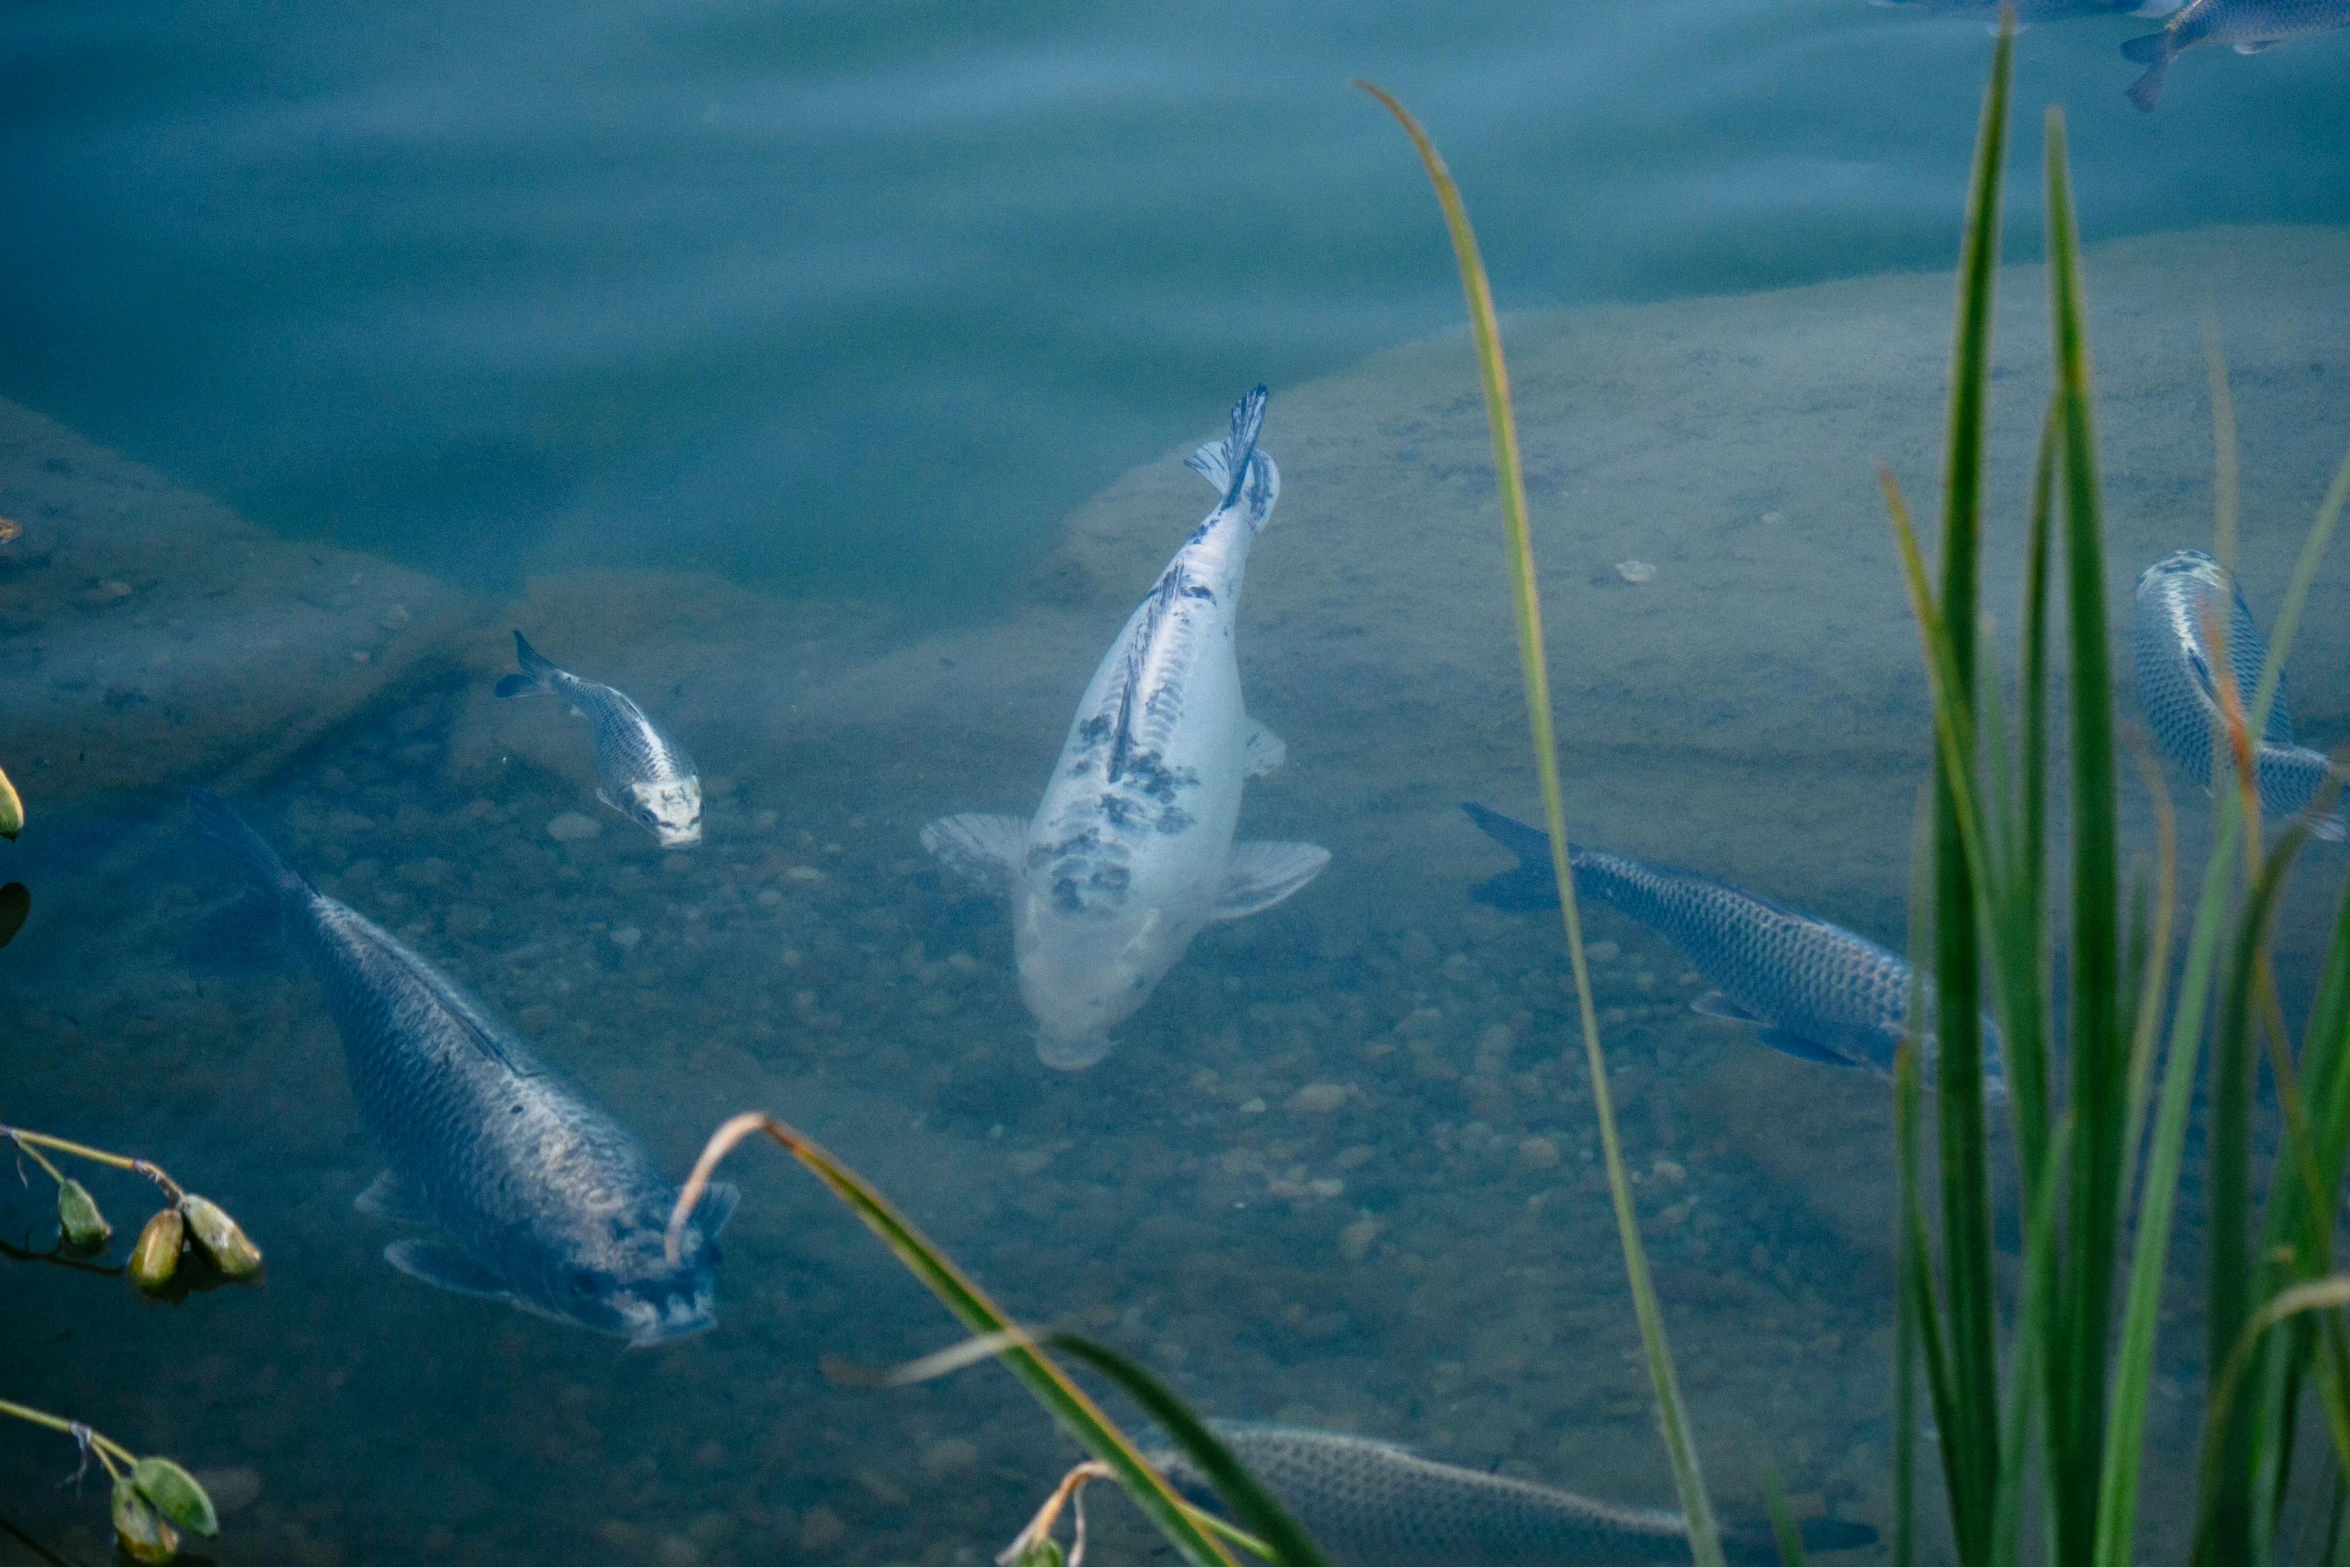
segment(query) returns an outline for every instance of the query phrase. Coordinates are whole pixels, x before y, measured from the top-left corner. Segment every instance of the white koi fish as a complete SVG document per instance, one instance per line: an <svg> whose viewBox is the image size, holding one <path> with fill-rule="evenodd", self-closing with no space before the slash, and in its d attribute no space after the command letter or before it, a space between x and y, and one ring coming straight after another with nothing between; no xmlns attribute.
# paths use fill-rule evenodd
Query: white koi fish
<svg viewBox="0 0 2350 1567"><path fill-rule="evenodd" d="M1249 547L1270 516L1279 488L1278 469L1256 445L1268 399L1261 385L1234 407L1229 437L1201 447L1187 463L1214 484L1222 498L1173 558L1099 665L1081 702L1035 817L956 815L926 825L922 843L948 867L1010 897L1021 995L1040 1026L1038 1054L1048 1066L1077 1071L1100 1061L1110 1049L1109 1031L1140 1008L1203 927L1271 908L1304 887L1329 862L1329 852L1310 843L1234 842L1245 779L1281 765L1285 745L1245 713L1233 645L1237 607Z"/></svg>

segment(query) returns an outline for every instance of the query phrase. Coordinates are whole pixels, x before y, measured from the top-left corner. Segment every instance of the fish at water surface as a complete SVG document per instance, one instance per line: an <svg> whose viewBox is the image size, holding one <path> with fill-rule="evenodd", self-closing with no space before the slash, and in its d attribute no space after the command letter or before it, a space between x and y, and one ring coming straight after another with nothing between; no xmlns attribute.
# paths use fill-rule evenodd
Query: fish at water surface
<svg viewBox="0 0 2350 1567"><path fill-rule="evenodd" d="M1757 1042L1799 1058L1889 1076L1906 1027L1911 965L1906 960L1860 935L1771 899L1682 868L1661 866L1570 845L1569 858L1578 898L1606 905L1654 929L1675 946L1712 988L1691 1005L1700 1013L1758 1027ZM1471 887L1471 899L1505 911L1557 908L1548 834L1474 803L1462 807L1481 830L1520 857L1520 866ZM1986 1096L1999 1099L2005 1092L1998 1032L1989 1017L1982 1021Z"/></svg>
<svg viewBox="0 0 2350 1567"><path fill-rule="evenodd" d="M604 804L649 829L664 848L685 848L701 843L703 806L700 782L692 758L632 698L612 687L571 674L545 659L517 629L514 633L520 672L501 678L494 691L501 700L555 694L592 725L595 756L603 785L596 794Z"/></svg>
<svg viewBox="0 0 2350 1567"><path fill-rule="evenodd" d="M271 919L317 973L344 1044L352 1097L387 1169L361 1196L359 1207L380 1217L438 1226L442 1237L400 1239L383 1253L392 1266L425 1282L649 1345L713 1327L717 1237L737 1198L733 1188L714 1188L692 1216L681 1266L665 1260L665 1229L679 1187L665 1178L647 1148L586 1089L540 1057L474 998L366 918L314 888L220 797L199 789L191 797L198 824L268 907L253 917Z"/></svg>
<svg viewBox="0 0 2350 1567"><path fill-rule="evenodd" d="M1686 1522L1678 1513L1598 1502L1551 1486L1432 1461L1385 1442L1311 1429L1217 1421L1211 1426L1246 1468L1267 1487L1336 1567L1609 1567L1613 1564L1689 1562ZM1865 1525L1821 1518L1804 1520L1799 1528L1807 1551L1841 1551L1873 1544L1877 1534ZM1779 1562L1768 1524L1747 1524L1720 1531L1726 1556L1737 1564ZM1220 1505L1203 1473L1178 1451L1146 1454L1174 1485L1200 1505Z"/></svg>
<svg viewBox="0 0 2350 1567"><path fill-rule="evenodd" d="M2012 5L2020 25L2097 16L2128 15L2146 18L2162 18L2179 9L2184 0L1870 0L1875 5L1902 10L1979 19L1995 29L2003 4Z"/></svg>
<svg viewBox="0 0 2350 1567"><path fill-rule="evenodd" d="M2140 706L2163 751L2187 777L2209 790L2214 740L2220 735L2218 693L2206 633L2206 620L2225 599L2227 661L2241 703L2250 708L2268 653L2238 583L2205 551L2184 548L2165 557L2141 572L2135 591L2133 651ZM2255 754L2255 777L2264 812L2281 817L2303 812L2321 792L2330 765L2326 755L2296 743L2282 676ZM2339 805L2332 813L2308 823L2314 835L2333 842L2344 837Z"/></svg>
<svg viewBox="0 0 2350 1567"><path fill-rule="evenodd" d="M2129 40L2121 46L2124 57L2147 65L2146 71L2125 92L2142 113L2157 107L2171 63L2181 54L2200 47L2225 45L2244 55L2260 53L2276 45L2350 26L2350 0L2194 0L2174 13L2160 31Z"/></svg>
<svg viewBox="0 0 2350 1567"><path fill-rule="evenodd" d="M1080 1071L1106 1056L1111 1029L1135 1013L1205 925L1262 911L1296 893L1329 862L1327 850L1305 843L1234 842L1244 782L1281 764L1284 745L1244 710L1234 644L1238 604L1249 548L1272 512L1280 485L1277 467L1257 446L1268 396L1260 386L1234 407L1228 437L1201 447L1187 463L1216 487L1220 500L1178 551L1100 663L1081 701L1034 818L964 814L931 821L921 832L925 847L953 870L1009 897L1022 997L1039 1026L1038 1055L1050 1067Z"/></svg>

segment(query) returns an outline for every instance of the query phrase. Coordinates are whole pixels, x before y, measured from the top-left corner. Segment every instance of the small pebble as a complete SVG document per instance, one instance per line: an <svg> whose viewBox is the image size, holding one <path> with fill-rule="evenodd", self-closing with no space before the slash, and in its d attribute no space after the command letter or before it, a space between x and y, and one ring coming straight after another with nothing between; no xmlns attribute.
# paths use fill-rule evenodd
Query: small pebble
<svg viewBox="0 0 2350 1567"><path fill-rule="evenodd" d="M776 826L778 821L778 813L771 809L763 809L753 815L752 824L757 830L768 830Z"/></svg>
<svg viewBox="0 0 2350 1567"><path fill-rule="evenodd" d="M1548 1169L1556 1166L1560 1159L1559 1149L1551 1139L1538 1136L1528 1136L1518 1143L1518 1152L1521 1164L1530 1169Z"/></svg>
<svg viewBox="0 0 2350 1567"><path fill-rule="evenodd" d="M365 665L372 662L372 655L370 651L363 649L351 650L349 655L350 661L359 665Z"/></svg>
<svg viewBox="0 0 2350 1567"><path fill-rule="evenodd" d="M1326 1082L1307 1084L1295 1092L1287 1102L1287 1109L1292 1113L1323 1114L1338 1110L1346 1101L1350 1091L1344 1084Z"/></svg>
<svg viewBox="0 0 2350 1567"><path fill-rule="evenodd" d="M777 889L769 888L761 891L757 896L756 900L762 907L773 908L779 906L785 901L783 896Z"/></svg>
<svg viewBox="0 0 2350 1567"><path fill-rule="evenodd" d="M1603 940L1586 944L1585 955L1588 962L1595 963L1607 963L1615 961L1621 954L1621 947L1613 941Z"/></svg>
<svg viewBox="0 0 2350 1567"><path fill-rule="evenodd" d="M806 865L794 865L785 874L789 879L804 883L813 883L823 879L824 873L815 867Z"/></svg>
<svg viewBox="0 0 2350 1567"><path fill-rule="evenodd" d="M1639 560L1626 560L1616 564L1614 569L1624 581L1635 585L1649 583L1657 574L1655 565Z"/></svg>
<svg viewBox="0 0 2350 1567"><path fill-rule="evenodd" d="M657 1543L653 1555L657 1567L697 1567L702 1558L699 1549L689 1540L679 1535L665 1535Z"/></svg>
<svg viewBox="0 0 2350 1567"><path fill-rule="evenodd" d="M564 812L552 818L546 827L549 836L559 842L567 843L596 838L602 833L602 824L594 819L577 812Z"/></svg>
<svg viewBox="0 0 2350 1567"><path fill-rule="evenodd" d="M613 944L625 951L632 951L642 942L643 934L638 928L631 926L624 926L611 931L608 938Z"/></svg>
<svg viewBox="0 0 2350 1567"><path fill-rule="evenodd" d="M411 613L405 605L395 604L388 609L379 622L380 626L387 631L399 629L409 624L412 618Z"/></svg>
<svg viewBox="0 0 2350 1567"><path fill-rule="evenodd" d="M1238 1105L1238 1113L1245 1115L1264 1114L1268 1108L1265 1100L1260 1097L1253 1097Z"/></svg>
<svg viewBox="0 0 2350 1567"><path fill-rule="evenodd" d="M662 863L663 874L672 876L689 875L694 868L694 859L692 855L684 853L672 853L664 856Z"/></svg>
<svg viewBox="0 0 2350 1567"><path fill-rule="evenodd" d="M800 1521L799 1544L803 1551L816 1551L826 1549L838 1543L847 1533L846 1523L829 1508L820 1504L810 1508Z"/></svg>
<svg viewBox="0 0 2350 1567"><path fill-rule="evenodd" d="M980 1459L979 1449L972 1442L959 1438L948 1438L932 1444L924 1449L921 1458L923 1469L935 1478L944 1478L976 1469Z"/></svg>
<svg viewBox="0 0 2350 1567"><path fill-rule="evenodd" d="M1359 1263L1364 1259L1384 1229L1383 1223L1376 1218L1366 1216L1345 1227L1339 1232L1338 1245L1342 1256L1348 1263Z"/></svg>

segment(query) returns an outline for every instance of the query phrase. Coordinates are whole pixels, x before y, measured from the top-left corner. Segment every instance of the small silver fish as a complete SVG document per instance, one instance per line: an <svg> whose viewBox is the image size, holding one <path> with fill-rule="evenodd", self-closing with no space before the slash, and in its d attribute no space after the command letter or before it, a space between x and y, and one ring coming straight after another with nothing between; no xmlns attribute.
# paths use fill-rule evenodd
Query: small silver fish
<svg viewBox="0 0 2350 1567"><path fill-rule="evenodd" d="M665 1230L679 1187L664 1177L647 1148L586 1089L540 1057L475 999L366 918L316 890L220 797L198 789L191 800L201 832L222 849L320 978L345 1047L349 1082L360 1114L388 1168L360 1197L358 1207L374 1216L438 1226L440 1238L397 1240L383 1254L394 1267L424 1282L648 1345L712 1328L719 1231L737 1202L733 1187L715 1188L694 1213L680 1267L665 1260Z"/></svg>
<svg viewBox="0 0 2350 1567"><path fill-rule="evenodd" d="M2187 549L2174 552L2143 571L2136 583L2133 644L2139 699L2149 725L2166 755L2191 779L2208 791L2212 775L2213 747L2221 738L2217 689L2206 637L2206 618L2223 598L2227 605L2227 660L2241 703L2250 708L2268 653L2239 585L2206 551ZM2324 784L2330 763L2325 755L2296 743L2282 677L2255 754L2255 776L2264 812L2281 818L2305 811ZM2343 823L2339 805L2332 814L2309 823L2313 835L2332 842L2343 839Z"/></svg>
<svg viewBox="0 0 2350 1567"><path fill-rule="evenodd" d="M1769 898L1685 869L1661 866L1570 845L1569 858L1578 897L1606 905L1654 929L1675 945L1712 988L1691 1003L1699 1013L1758 1027L1757 1042L1797 1058L1890 1076L1896 1049L1905 1036L1911 970L1907 960L1857 934ZM1519 867L1471 887L1471 899L1510 912L1558 907L1547 834L1477 804L1462 807L1482 830L1521 858ZM1986 1097L2005 1097L1998 1030L1985 1017L1982 1043Z"/></svg>
<svg viewBox="0 0 2350 1567"><path fill-rule="evenodd" d="M2121 46L2124 57L2147 65L2146 71L2125 92L2141 112L2150 112L2157 106L2170 65L2180 54L2205 46L2227 46L2244 55L2256 54L2282 43L2350 26L2350 0L2194 0L2174 13L2160 31L2128 40Z"/></svg>
<svg viewBox="0 0 2350 1567"><path fill-rule="evenodd" d="M514 634L521 672L501 678L494 692L501 699L553 694L564 698L574 714L591 721L598 769L605 785L596 794L603 803L649 829L664 848L685 848L702 842L702 790L692 758L627 695L611 687L573 675L538 654L518 629Z"/></svg>
<svg viewBox="0 0 2350 1567"><path fill-rule="evenodd" d="M1033 818L960 814L926 824L922 844L950 868L1010 899L1022 996L1039 1027L1038 1057L1058 1070L1084 1070L1107 1056L1110 1030L1136 1012L1208 923L1242 918L1278 904L1310 882L1329 861L1328 851L1309 843L1234 842L1245 781L1281 766L1285 744L1245 712L1233 639L1249 548L1269 519L1279 492L1279 470L1257 443L1269 396L1261 385L1234 407L1227 438L1201 446L1187 464L1214 485L1219 501L1175 555L1096 668Z"/></svg>
<svg viewBox="0 0 2350 1567"><path fill-rule="evenodd" d="M1434 1462L1390 1443L1317 1430L1218 1421L1210 1425L1337 1567L1611 1567L1615 1564L1687 1562L1691 1559L1686 1523L1677 1512L1608 1504L1535 1482ZM1860 1524L1815 1517L1799 1526L1807 1550L1838 1552L1873 1543L1876 1531ZM1723 1529L1724 1554L1737 1563L1776 1563L1779 1558L1767 1523ZM1200 1505L1219 1505L1204 1475L1178 1451L1146 1454L1168 1480Z"/></svg>

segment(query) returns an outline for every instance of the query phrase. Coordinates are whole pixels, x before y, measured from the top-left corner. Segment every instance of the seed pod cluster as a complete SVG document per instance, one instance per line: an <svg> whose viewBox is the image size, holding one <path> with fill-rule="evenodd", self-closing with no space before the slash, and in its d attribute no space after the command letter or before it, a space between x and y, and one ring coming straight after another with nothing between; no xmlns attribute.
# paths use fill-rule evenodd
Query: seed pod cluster
<svg viewBox="0 0 2350 1567"><path fill-rule="evenodd" d="M208 1199L187 1193L178 1204L190 1237L206 1254L223 1277L242 1282L255 1278L262 1272L263 1254L225 1211Z"/></svg>
<svg viewBox="0 0 2350 1567"><path fill-rule="evenodd" d="M158 1296L168 1290L178 1272L185 1239L185 1222L177 1208L166 1208L152 1216L140 1233L128 1265L128 1274L133 1285L144 1293Z"/></svg>

